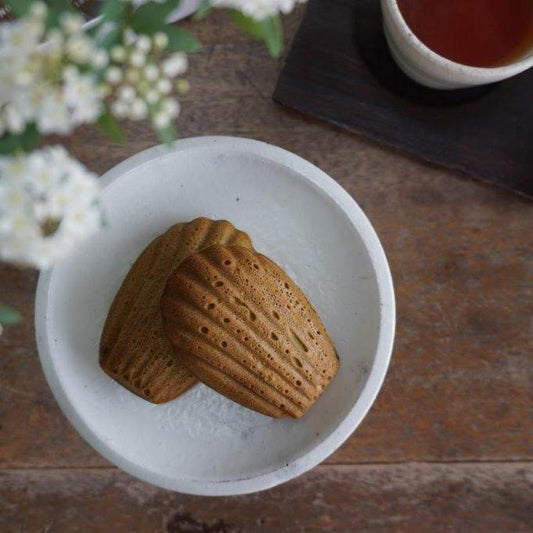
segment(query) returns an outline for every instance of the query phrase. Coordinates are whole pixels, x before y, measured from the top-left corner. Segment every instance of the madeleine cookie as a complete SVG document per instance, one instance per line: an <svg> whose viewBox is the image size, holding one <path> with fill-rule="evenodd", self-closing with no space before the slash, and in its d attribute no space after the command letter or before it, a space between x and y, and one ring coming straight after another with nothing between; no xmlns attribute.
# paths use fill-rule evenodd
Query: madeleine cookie
<svg viewBox="0 0 533 533"><path fill-rule="evenodd" d="M183 366L179 364L173 353L174 349L164 333L160 311L160 300L168 276L190 254L215 244L230 244L251 248L252 244L247 234L238 230L228 221L215 221L204 218L198 218L188 223L180 223L173 226L149 245L136 260L115 297L104 326L100 344L100 366L108 375L137 395L154 403L162 403L174 399L196 382L196 378Z"/></svg>
<svg viewBox="0 0 533 533"><path fill-rule="evenodd" d="M338 368L338 359L333 345L319 317L303 293L281 268L265 256L245 247L216 245L205 249L188 257L169 277L161 301L161 305L164 327L168 337L177 349L176 358L205 384L244 406L274 417L300 417L308 410L332 379Z"/></svg>

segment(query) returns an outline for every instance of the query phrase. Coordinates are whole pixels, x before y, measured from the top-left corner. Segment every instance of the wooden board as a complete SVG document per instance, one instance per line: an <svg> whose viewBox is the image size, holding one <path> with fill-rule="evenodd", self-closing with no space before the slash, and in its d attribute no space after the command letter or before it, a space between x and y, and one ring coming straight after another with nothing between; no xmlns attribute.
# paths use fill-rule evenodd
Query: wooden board
<svg viewBox="0 0 533 533"><path fill-rule="evenodd" d="M108 531L131 532L145 531L223 533L253 531L282 533L332 531L392 531L430 533L448 531L529 533L533 525L531 510L533 467L529 464L516 463L509 465L454 465L438 466L417 464L385 466L352 466L320 467L292 482L264 493L239 497L205 498L175 494L157 489L112 469L6 472L0 473L0 487L5 514L0 519L0 529L5 533L18 533L22 531L54 533Z"/></svg>
<svg viewBox="0 0 533 533"><path fill-rule="evenodd" d="M392 363L381 394L363 424L339 451L311 473L283 487L250 496L217 499L181 496L151 487L113 469L74 432L58 408L42 374L37 357L32 320L36 273L0 264L0 300L12 303L26 315L24 324L6 329L0 340L0 532L123 531L302 531L527 531L533 528L532 462L533 458L533 422L531 415L533 382L531 317L533 313L532 263L533 251L533 220L530 201L462 178L456 173L429 165L273 103L271 98L281 63L269 58L263 47L235 31L223 14L217 12L199 25L188 22L186 27L198 33L204 44L203 52L192 56L188 77L193 88L182 100L183 112L177 124L180 137L219 134L253 137L282 146L317 164L349 191L367 213L383 243L393 271L398 307L398 327ZM123 145L113 144L92 128L80 129L67 143L68 150L94 171L102 173L127 157L158 142L145 123L131 123L126 128L131 141ZM302 16L301 10L286 20L287 37L293 36Z"/></svg>
<svg viewBox="0 0 533 533"><path fill-rule="evenodd" d="M533 69L497 85L458 91L438 91L425 88L413 82L402 73L391 58L383 35L379 0L310 0L307 13L294 41L274 94L275 100L286 106L344 127L432 162L462 171L471 176L533 197L533 107L530 102L533 91Z"/></svg>

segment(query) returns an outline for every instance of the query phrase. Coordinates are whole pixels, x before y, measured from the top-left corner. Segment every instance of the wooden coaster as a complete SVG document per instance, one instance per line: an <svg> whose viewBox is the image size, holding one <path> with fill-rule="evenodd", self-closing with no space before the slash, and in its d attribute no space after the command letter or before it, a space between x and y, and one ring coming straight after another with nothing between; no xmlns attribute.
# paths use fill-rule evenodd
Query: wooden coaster
<svg viewBox="0 0 533 533"><path fill-rule="evenodd" d="M336 124L435 163L461 171L473 177L533 197L533 69L498 84L455 91L440 91L426 88L412 81L400 71L390 56L382 30L380 9L378 0L310 0L306 15L298 31L275 90L274 100L286 106Z"/></svg>

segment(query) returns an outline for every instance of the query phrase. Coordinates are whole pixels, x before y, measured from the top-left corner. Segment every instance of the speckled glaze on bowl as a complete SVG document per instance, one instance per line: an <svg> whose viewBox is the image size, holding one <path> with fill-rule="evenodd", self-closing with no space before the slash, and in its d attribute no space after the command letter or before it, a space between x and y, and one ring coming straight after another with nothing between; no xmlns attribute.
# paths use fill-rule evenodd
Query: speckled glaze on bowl
<svg viewBox="0 0 533 533"><path fill-rule="evenodd" d="M50 387L66 416L91 446L116 465L135 476L162 487L191 494L226 495L253 492L285 482L317 465L342 444L361 422L381 387L389 362L394 335L395 311L392 281L384 252L367 218L347 192L314 165L285 150L257 141L227 137L203 137L180 140L171 147L160 146L144 151L116 166L103 177L103 203L109 223L100 233L81 244L73 254L39 277L36 306L36 331L41 362ZM177 221L186 221L199 216L228 219L251 235L255 248L280 264L308 295L336 344L340 359L340 371L314 406L302 419L272 419L244 408L200 384L168 404L154 405L144 401L115 383L98 366L98 343L110 303L135 258L154 237Z"/></svg>

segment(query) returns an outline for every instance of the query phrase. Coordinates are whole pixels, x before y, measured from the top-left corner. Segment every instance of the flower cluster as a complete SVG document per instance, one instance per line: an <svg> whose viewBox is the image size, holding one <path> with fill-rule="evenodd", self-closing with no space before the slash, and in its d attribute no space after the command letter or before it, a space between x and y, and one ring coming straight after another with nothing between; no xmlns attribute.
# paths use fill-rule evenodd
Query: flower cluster
<svg viewBox="0 0 533 533"><path fill-rule="evenodd" d="M240 11L246 15L257 20L262 20L268 17L276 15L280 13L286 14L292 11L297 3L302 3L307 0L210 0L211 6L225 8L232 8Z"/></svg>
<svg viewBox="0 0 533 533"><path fill-rule="evenodd" d="M187 56L183 53L177 52L163 59L162 55L168 44L168 36L164 33L157 33L151 37L144 35L138 35L130 31L125 33L124 43L113 47L110 54L111 62L105 76L113 91L113 100L110 106L112 114L119 119L128 118L132 120L141 120L149 117L154 127L158 130L166 128L179 114L179 103L173 95L175 91L184 92L189 87L185 79L175 79L187 70Z"/></svg>
<svg viewBox="0 0 533 533"><path fill-rule="evenodd" d="M102 98L93 69L105 68L108 61L107 53L98 47L96 42L84 32L82 15L66 12L61 15L59 27L46 31L45 26L47 7L43 2L36 2L31 8L29 15L18 21L0 26L0 136L5 133L20 134L29 123L34 123L39 131L46 134L56 133L67 134L80 124L94 122L102 112Z"/></svg>
<svg viewBox="0 0 533 533"><path fill-rule="evenodd" d="M101 224L101 211L98 203L99 187L97 178L59 146L45 148L27 155L0 158L0 258L11 262L45 268L67 253L77 241L95 231Z"/></svg>
<svg viewBox="0 0 533 533"><path fill-rule="evenodd" d="M0 139L7 139L1 149L11 151L12 155L0 158L0 259L45 268L67 253L76 241L96 230L101 224L97 178L59 147L50 147L24 155L21 150L28 150L37 142L39 134L69 134L79 125L97 122L110 133L119 129L112 118L138 120L149 119L161 140L170 141L175 137L172 123L181 110L176 95L188 91L188 81L181 77L188 69L187 57L183 51L193 51L199 44L184 30L164 25L168 13L163 6L150 5L151 17L147 28L146 13L134 2L124 10L125 4L108 0L102 4L102 18L92 33L85 30L83 17L70 11L58 12L58 4L49 9L43 1L34 2L24 17L0 26ZM290 11L302 0L210 0L211 6L238 10L251 19L249 32L256 35L255 22ZM274 55L281 50L279 32L262 36ZM159 18L161 27L159 32L153 25Z"/></svg>

